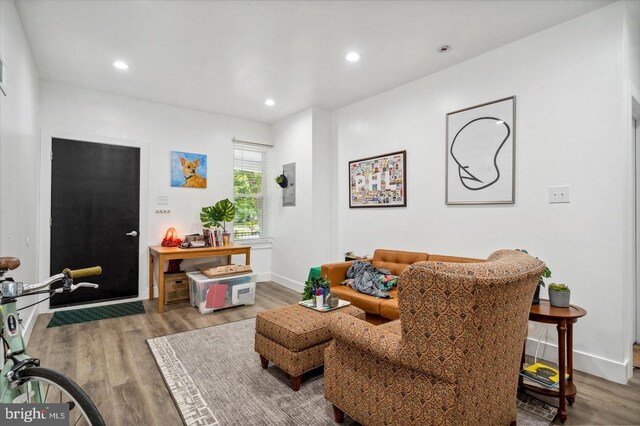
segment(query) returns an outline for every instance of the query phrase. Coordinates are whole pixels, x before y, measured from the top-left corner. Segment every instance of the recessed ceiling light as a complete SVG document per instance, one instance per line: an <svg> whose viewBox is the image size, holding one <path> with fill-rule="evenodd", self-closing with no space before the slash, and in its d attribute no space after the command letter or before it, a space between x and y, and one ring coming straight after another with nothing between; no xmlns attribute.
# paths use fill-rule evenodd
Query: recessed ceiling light
<svg viewBox="0 0 640 426"><path fill-rule="evenodd" d="M269 98L264 101L264 104L268 106L273 106L275 105L275 101L273 99Z"/></svg>
<svg viewBox="0 0 640 426"><path fill-rule="evenodd" d="M349 52L345 57L346 60L350 62L356 62L360 60L361 56L359 53L355 52Z"/></svg>
<svg viewBox="0 0 640 426"><path fill-rule="evenodd" d="M129 66L127 63L117 60L119 61L114 61L113 64L114 67L120 70L126 70L130 67Z"/></svg>
<svg viewBox="0 0 640 426"><path fill-rule="evenodd" d="M445 53L451 50L453 48L449 45L443 45L438 48L438 52L443 53Z"/></svg>

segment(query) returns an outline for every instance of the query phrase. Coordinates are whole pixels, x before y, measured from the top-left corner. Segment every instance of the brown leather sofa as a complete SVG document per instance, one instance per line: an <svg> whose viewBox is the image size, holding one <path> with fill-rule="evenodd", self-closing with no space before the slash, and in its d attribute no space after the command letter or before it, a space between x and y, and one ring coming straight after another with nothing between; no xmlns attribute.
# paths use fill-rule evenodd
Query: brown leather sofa
<svg viewBox="0 0 640 426"><path fill-rule="evenodd" d="M348 301L363 310L367 313L367 321L376 324L399 318L398 293L396 287L388 292L392 297L391 299L383 299L360 293L347 286L340 285L346 278L346 273L353 261L321 265L321 275L327 277L331 282L331 292L338 293L340 299ZM460 263L472 263L483 262L485 260L453 256L384 249L376 249L372 258L362 260L369 262L375 267L388 269L395 275L400 276L407 267L418 262L429 261Z"/></svg>
<svg viewBox="0 0 640 426"><path fill-rule="evenodd" d="M486 262L468 264L432 262L420 262L409 267L402 275L399 282L400 320L376 326L356 318L338 313L331 319L330 328L333 341L325 351L324 396L333 404L336 422L341 422L345 413L363 425L514 425L516 418L516 396L522 348L526 335L530 303L545 264L521 251L503 250L491 255Z"/></svg>

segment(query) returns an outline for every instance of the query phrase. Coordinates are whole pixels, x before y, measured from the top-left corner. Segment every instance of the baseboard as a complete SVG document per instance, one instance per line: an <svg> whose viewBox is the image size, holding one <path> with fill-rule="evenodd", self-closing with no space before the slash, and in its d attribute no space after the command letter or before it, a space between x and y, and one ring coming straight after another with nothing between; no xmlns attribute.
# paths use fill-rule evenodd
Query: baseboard
<svg viewBox="0 0 640 426"><path fill-rule="evenodd" d="M257 282L267 282L272 280L272 277L270 272L265 272L267 273L261 273L257 274Z"/></svg>
<svg viewBox="0 0 640 426"><path fill-rule="evenodd" d="M626 384L628 381L627 373L629 360L626 362L621 362L608 359L598 356L574 350L573 353L573 365L575 370L591 374L617 383ZM543 358L542 354L544 354L544 359L551 362L557 363L557 358L558 350L557 345L542 341L538 352L538 359ZM538 341L534 338L528 337L526 341L526 354L533 356L535 352Z"/></svg>
<svg viewBox="0 0 640 426"><path fill-rule="evenodd" d="M23 329L23 339L25 343L25 346L28 345L29 340L36 322L39 314L39 310L37 304L34 309L32 309L28 317L29 318L21 318L23 322L22 324L24 328Z"/></svg>
<svg viewBox="0 0 640 426"><path fill-rule="evenodd" d="M272 272L271 274L271 281L273 281L280 285L295 291L299 293L303 293L304 289L304 284L295 281Z"/></svg>

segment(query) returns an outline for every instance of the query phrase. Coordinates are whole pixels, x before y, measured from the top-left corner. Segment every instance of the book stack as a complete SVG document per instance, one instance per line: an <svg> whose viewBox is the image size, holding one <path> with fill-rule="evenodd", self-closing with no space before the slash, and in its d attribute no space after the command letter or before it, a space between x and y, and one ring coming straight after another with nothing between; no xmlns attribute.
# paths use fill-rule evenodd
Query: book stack
<svg viewBox="0 0 640 426"><path fill-rule="evenodd" d="M547 388L556 388L559 384L559 370L541 363L536 363L521 370L520 375L527 381L529 381L536 385L540 385ZM569 374L565 374L565 380L569 378Z"/></svg>
<svg viewBox="0 0 640 426"><path fill-rule="evenodd" d="M209 245L212 247L219 247L223 246L222 233L218 228L211 230L208 235L209 239Z"/></svg>

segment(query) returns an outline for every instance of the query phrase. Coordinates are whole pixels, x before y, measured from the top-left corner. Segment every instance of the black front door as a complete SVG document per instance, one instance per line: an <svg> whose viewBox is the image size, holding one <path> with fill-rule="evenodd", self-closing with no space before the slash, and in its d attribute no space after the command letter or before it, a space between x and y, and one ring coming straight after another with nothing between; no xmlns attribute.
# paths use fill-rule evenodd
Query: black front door
<svg viewBox="0 0 640 426"><path fill-rule="evenodd" d="M51 275L59 273L67 267L72 269L100 265L103 269L103 275L82 280L99 284L99 289L82 288L72 293L58 294L52 298L50 304L51 308L133 297L138 297L139 238L140 152L138 148L53 138L52 143L51 224L51 251L50 255Z"/></svg>

